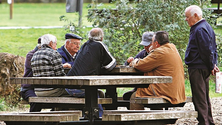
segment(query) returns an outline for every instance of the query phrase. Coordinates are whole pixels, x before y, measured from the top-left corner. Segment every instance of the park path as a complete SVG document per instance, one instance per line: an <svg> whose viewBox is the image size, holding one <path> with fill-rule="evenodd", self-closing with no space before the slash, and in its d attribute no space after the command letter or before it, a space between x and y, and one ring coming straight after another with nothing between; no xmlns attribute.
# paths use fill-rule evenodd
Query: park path
<svg viewBox="0 0 222 125"><path fill-rule="evenodd" d="M41 28L42 29L48 29L59 28L63 28L63 26L38 26L30 27L26 26L28 27L24 26L19 26L21 27L0 27L0 29L31 29L32 28L37 29Z"/></svg>

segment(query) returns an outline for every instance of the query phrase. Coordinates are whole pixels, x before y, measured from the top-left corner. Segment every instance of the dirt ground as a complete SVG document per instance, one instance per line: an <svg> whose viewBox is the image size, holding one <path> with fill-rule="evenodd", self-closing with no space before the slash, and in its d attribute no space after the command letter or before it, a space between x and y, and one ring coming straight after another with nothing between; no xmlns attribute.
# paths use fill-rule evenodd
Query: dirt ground
<svg viewBox="0 0 222 125"><path fill-rule="evenodd" d="M215 124L216 125L222 125L222 97L215 97L217 98L212 98L211 100L213 115L214 120ZM197 125L198 123L199 122L195 119L181 119L177 120L177 121L175 125ZM193 103L189 102L188 104L187 102L183 108L171 109L172 110L194 110L194 108Z"/></svg>
<svg viewBox="0 0 222 125"><path fill-rule="evenodd" d="M222 125L222 97L215 97L217 98L212 98L211 101L212 105L213 117L214 119L215 125ZM172 125L197 125L198 123L199 122L195 119L180 119L174 124ZM192 102L188 102L190 103L186 103L184 107L180 108L171 108L168 110L194 110L194 107ZM22 109L18 111L12 111L15 112L28 112L28 110L29 109L26 108ZM5 125L5 123L4 122L0 122L0 125ZM0 112L0 114L3 113L7 113L5 112Z"/></svg>

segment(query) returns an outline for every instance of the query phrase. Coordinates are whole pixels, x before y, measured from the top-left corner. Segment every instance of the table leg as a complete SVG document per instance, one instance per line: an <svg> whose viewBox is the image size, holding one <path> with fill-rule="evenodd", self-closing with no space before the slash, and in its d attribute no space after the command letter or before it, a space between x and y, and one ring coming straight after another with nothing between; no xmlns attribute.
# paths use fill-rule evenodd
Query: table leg
<svg viewBox="0 0 222 125"><path fill-rule="evenodd" d="M116 87L108 87L110 88L106 88L106 95L105 93L106 98L112 98L112 104L109 105L105 105L106 109L109 110L116 110L118 108L117 97Z"/></svg>
<svg viewBox="0 0 222 125"><path fill-rule="evenodd" d="M85 107L83 112L85 119L88 119L90 123L90 125L92 125L94 122L94 120L99 118L99 114L98 101L98 97L97 88L93 87L87 87L85 90Z"/></svg>

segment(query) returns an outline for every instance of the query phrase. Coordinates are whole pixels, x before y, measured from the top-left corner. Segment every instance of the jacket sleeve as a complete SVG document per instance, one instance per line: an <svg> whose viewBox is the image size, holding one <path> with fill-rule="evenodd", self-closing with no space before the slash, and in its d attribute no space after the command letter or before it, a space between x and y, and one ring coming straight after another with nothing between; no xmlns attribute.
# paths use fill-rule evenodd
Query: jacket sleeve
<svg viewBox="0 0 222 125"><path fill-rule="evenodd" d="M144 59L142 58L146 57L147 54L145 54L146 52L146 50L144 49L138 53L134 58L134 59L137 58ZM125 64L125 65L129 65L129 64L126 59Z"/></svg>
<svg viewBox="0 0 222 125"><path fill-rule="evenodd" d="M135 68L143 72L147 72L151 71L159 66L162 59L162 55L163 56L160 52L157 51L159 50L156 50L154 51L144 58L139 60L134 66L134 68Z"/></svg>
<svg viewBox="0 0 222 125"><path fill-rule="evenodd" d="M25 71L23 77L32 77L33 75L32 69L31 66L31 61L33 54L34 53L29 53L26 55L25 64Z"/></svg>
<svg viewBox="0 0 222 125"><path fill-rule="evenodd" d="M109 71L111 71L116 65L116 60L111 54L105 44L101 43L103 50L103 68L104 68Z"/></svg>

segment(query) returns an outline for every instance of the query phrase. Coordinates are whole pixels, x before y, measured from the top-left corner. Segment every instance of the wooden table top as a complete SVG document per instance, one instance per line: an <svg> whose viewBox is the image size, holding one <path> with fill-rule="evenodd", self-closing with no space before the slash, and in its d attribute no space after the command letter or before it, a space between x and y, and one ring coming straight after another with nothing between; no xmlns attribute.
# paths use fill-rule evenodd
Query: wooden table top
<svg viewBox="0 0 222 125"><path fill-rule="evenodd" d="M170 76L137 76L111 75L105 75L101 76L72 76L52 77L24 77L10 78L11 85L12 84L24 84L43 85L68 85L73 86L71 85L88 86L99 86L114 85L118 86L119 85L123 85L121 86L128 85L148 84L155 83L171 83L172 81L172 77Z"/></svg>

